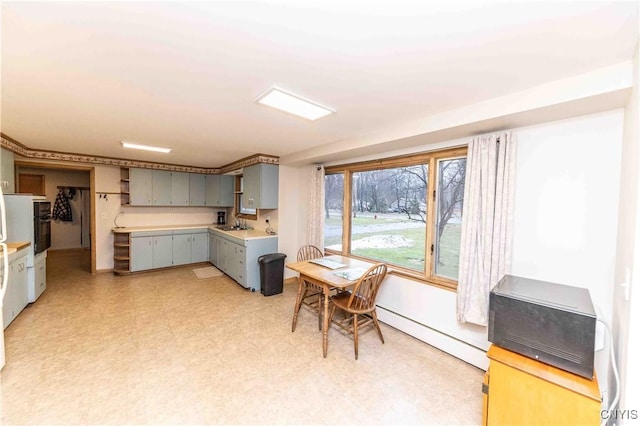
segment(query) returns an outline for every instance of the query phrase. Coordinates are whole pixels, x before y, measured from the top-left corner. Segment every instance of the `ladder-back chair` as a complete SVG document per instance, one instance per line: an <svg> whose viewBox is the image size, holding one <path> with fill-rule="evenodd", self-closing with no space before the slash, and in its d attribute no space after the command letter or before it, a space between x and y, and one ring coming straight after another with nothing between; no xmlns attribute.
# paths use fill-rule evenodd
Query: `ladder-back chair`
<svg viewBox="0 0 640 426"><path fill-rule="evenodd" d="M299 279L299 286L292 324L292 332L294 332L296 327L298 314L302 304L309 306L313 311L317 312L319 321L318 320L319 329L322 329L322 321L323 295L322 288L314 284L300 278ZM312 245L305 245L300 248L297 254L297 262L324 257L324 253L317 247Z"/></svg>
<svg viewBox="0 0 640 426"><path fill-rule="evenodd" d="M375 328L382 343L384 344L384 339L381 330L379 326L375 309L376 307L375 301L381 284L387 273L387 265L380 263L369 268L357 282L351 291L345 291L332 296L330 300L333 306L329 318L331 323L337 307L345 312L346 316L343 320L337 321L334 323L350 333L354 335L354 345L355 359L358 360L358 331L363 327L372 324Z"/></svg>

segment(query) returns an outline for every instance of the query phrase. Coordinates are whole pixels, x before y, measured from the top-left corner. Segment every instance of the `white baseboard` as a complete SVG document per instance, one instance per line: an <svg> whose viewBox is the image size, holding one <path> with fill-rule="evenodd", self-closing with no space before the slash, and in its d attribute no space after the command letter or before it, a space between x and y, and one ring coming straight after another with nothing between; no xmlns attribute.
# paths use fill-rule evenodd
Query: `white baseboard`
<svg viewBox="0 0 640 426"><path fill-rule="evenodd" d="M485 351L481 349L422 324L378 306L377 315L380 321L414 337L443 351L483 370L487 370L489 362Z"/></svg>

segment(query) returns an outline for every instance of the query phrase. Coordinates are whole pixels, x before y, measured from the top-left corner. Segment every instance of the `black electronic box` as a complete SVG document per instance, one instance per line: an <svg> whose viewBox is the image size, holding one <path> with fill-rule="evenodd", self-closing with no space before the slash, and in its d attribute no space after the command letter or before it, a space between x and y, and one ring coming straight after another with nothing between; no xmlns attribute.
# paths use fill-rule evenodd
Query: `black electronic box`
<svg viewBox="0 0 640 426"><path fill-rule="evenodd" d="M593 379L596 314L589 293L587 289L508 275L505 275L490 292L490 306L488 340L501 347L589 379Z"/></svg>

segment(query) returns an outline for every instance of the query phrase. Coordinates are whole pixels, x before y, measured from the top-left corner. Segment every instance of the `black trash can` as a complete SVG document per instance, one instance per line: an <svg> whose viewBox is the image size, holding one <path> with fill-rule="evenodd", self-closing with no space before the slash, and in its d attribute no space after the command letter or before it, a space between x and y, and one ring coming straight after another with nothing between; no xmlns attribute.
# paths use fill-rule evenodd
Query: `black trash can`
<svg viewBox="0 0 640 426"><path fill-rule="evenodd" d="M260 269L261 293L265 296L269 296L282 293L283 289L283 283L284 261L286 255L282 253L271 253L259 257L258 261Z"/></svg>

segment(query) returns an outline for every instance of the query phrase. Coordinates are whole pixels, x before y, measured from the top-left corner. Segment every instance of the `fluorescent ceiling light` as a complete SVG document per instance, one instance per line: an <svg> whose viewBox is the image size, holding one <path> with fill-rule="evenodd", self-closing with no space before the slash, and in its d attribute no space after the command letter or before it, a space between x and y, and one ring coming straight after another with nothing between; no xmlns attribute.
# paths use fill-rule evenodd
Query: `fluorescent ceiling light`
<svg viewBox="0 0 640 426"><path fill-rule="evenodd" d="M144 150L158 152L163 153L167 153L171 152L171 148L166 148L144 145L131 143L123 141L121 143L123 148L126 148Z"/></svg>
<svg viewBox="0 0 640 426"><path fill-rule="evenodd" d="M301 97L287 92L279 88L274 86L256 100L257 102L310 120L315 120L335 112L336 111L305 99Z"/></svg>

